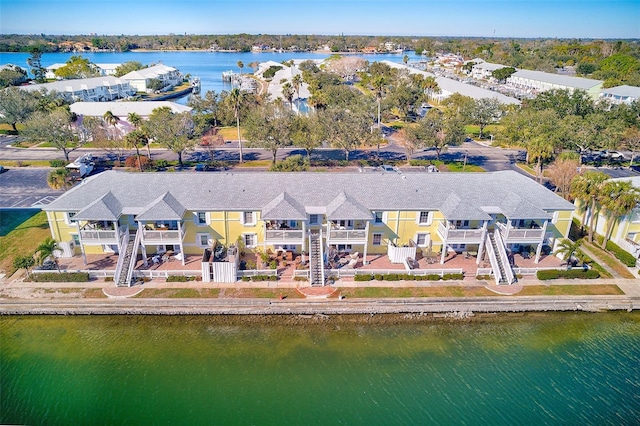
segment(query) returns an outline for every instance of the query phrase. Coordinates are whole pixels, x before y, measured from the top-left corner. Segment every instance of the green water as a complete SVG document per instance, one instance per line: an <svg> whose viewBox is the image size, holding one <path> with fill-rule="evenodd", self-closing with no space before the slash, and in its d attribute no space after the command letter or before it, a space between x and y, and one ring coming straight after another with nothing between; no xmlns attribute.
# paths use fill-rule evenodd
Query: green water
<svg viewBox="0 0 640 426"><path fill-rule="evenodd" d="M355 425L424 424L510 425L569 424L619 425L636 424L640 414L640 314L617 314L552 314L468 322L425 322L405 324L364 324L333 318L326 324L295 325L270 321L255 323L211 317L0 317L0 424L64 425L107 424L162 424Z"/></svg>

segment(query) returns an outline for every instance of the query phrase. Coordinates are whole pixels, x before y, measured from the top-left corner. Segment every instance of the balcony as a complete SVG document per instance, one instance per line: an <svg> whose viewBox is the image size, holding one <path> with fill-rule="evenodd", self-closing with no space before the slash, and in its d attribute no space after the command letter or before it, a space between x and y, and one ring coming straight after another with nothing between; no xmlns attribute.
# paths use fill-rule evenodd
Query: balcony
<svg viewBox="0 0 640 426"><path fill-rule="evenodd" d="M181 230L183 231L170 229L162 230L164 229L150 230L143 230L142 243L145 244L179 244L184 236L185 232L184 228Z"/></svg>
<svg viewBox="0 0 640 426"><path fill-rule="evenodd" d="M329 243L334 244L365 243L367 235L367 231L363 229L361 230L351 230L347 229L343 230L337 229L330 229L328 237Z"/></svg>
<svg viewBox="0 0 640 426"><path fill-rule="evenodd" d="M458 243L464 243L468 244L475 243L482 243L482 234L483 232L482 228L458 229L449 228L442 223L440 223L437 230L441 238L449 243L453 244Z"/></svg>
<svg viewBox="0 0 640 426"><path fill-rule="evenodd" d="M538 243L542 242L546 231L544 228L534 228L532 229L518 228L507 226L501 223L496 223L496 225L506 244L507 243Z"/></svg>
<svg viewBox="0 0 640 426"><path fill-rule="evenodd" d="M265 237L265 242L268 244L304 244L304 232L301 230L283 230L266 230Z"/></svg>
<svg viewBox="0 0 640 426"><path fill-rule="evenodd" d="M95 224L88 224L80 229L80 236L81 240L84 245L119 245L119 236L126 232L126 227L120 227L118 232L112 229L98 229Z"/></svg>

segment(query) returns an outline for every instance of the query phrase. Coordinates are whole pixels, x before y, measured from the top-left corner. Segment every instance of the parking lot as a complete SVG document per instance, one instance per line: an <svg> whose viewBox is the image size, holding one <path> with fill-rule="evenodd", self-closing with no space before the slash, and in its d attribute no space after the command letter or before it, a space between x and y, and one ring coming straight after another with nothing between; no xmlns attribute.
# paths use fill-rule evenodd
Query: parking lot
<svg viewBox="0 0 640 426"><path fill-rule="evenodd" d="M17 168L13 167L0 174L0 208L38 208L48 204L62 194L65 191L52 189L46 184L46 179L49 169L45 168Z"/></svg>

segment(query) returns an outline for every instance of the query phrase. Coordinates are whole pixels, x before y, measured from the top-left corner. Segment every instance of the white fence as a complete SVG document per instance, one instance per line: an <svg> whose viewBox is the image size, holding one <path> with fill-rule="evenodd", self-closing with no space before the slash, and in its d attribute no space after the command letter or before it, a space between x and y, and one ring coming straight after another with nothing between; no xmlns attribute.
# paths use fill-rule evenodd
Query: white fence
<svg viewBox="0 0 640 426"><path fill-rule="evenodd" d="M237 276L238 278L245 277L251 277L260 275L273 276L277 276L278 274L277 269L269 269L265 270L247 270L237 271Z"/></svg>
<svg viewBox="0 0 640 426"><path fill-rule="evenodd" d="M413 244L409 244L412 246L406 247L398 247L391 243L389 243L388 248L388 256L391 263L398 264L405 262L407 258L415 259L416 255L416 246Z"/></svg>

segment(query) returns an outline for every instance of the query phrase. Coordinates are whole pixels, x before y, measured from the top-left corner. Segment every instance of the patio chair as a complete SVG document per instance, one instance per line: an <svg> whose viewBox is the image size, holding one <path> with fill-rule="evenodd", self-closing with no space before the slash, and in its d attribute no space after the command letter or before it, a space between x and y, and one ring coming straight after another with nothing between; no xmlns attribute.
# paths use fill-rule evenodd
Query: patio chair
<svg viewBox="0 0 640 426"><path fill-rule="evenodd" d="M356 264L357 264L358 260L358 258L353 258L343 267L346 269L354 269Z"/></svg>
<svg viewBox="0 0 640 426"><path fill-rule="evenodd" d="M178 261L182 261L184 256L182 252L180 252L178 253L171 257L174 257L172 258Z"/></svg>
<svg viewBox="0 0 640 426"><path fill-rule="evenodd" d="M349 257L352 259L357 259L359 255L359 252L355 252L351 254L349 254Z"/></svg>

